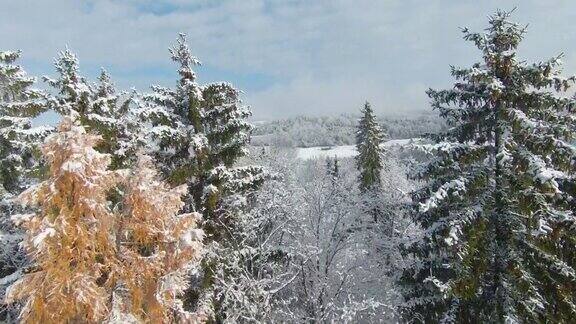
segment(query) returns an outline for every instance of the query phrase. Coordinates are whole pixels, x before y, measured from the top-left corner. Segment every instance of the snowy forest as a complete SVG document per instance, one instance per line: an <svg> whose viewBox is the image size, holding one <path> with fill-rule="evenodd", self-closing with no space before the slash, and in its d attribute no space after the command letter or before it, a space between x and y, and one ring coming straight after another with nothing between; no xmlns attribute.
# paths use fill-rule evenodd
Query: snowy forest
<svg viewBox="0 0 576 324"><path fill-rule="evenodd" d="M241 90L229 82L200 82L201 65L186 34L174 34L174 44L166 44L166 61L171 61L175 78L171 87L153 85L144 91L118 89L112 75L103 69L97 79L89 80L72 48L56 53L51 76L32 76L20 62L27 54L17 49L0 50L0 322L14 323L576 323L576 97L572 88L576 71L562 71L561 55L534 62L524 59L520 45L530 31L524 23L515 23L513 11L498 11L484 19L485 30L462 29L463 40L482 58L463 67L445 67L452 84L446 88L426 90L428 113L415 116L379 116L370 101L358 102L347 114L322 117L299 117L262 121L253 116ZM59 116L54 124L39 122L46 113Z"/></svg>

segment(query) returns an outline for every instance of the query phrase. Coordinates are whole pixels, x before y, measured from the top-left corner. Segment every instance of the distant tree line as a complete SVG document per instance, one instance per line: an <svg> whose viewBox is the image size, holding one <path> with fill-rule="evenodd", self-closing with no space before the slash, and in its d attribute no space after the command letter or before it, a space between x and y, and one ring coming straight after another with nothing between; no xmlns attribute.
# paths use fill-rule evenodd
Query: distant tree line
<svg viewBox="0 0 576 324"><path fill-rule="evenodd" d="M344 114L339 116L328 116L320 117L300 116L286 119L257 123L253 132L252 144L257 146L268 145L292 147L303 147L349 145L356 144L356 128L361 115L351 114ZM427 114L400 117L384 116L375 117L377 121L387 135L386 139L399 139L419 137L429 133L437 133L445 128L445 122L437 115Z"/></svg>

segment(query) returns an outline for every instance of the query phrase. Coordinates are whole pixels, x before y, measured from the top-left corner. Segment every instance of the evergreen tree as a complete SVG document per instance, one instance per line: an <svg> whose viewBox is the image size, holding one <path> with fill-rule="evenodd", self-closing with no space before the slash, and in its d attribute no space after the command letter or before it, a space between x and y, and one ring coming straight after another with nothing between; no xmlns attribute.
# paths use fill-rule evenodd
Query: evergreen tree
<svg viewBox="0 0 576 324"><path fill-rule="evenodd" d="M0 140L1 144L0 167L0 177L4 190L13 194L17 194L26 186L24 177L29 176L35 163L38 153L34 145L40 142L49 129L45 128L32 128L31 120L46 110L44 99L46 95L38 90L31 88L35 80L27 75L20 66L12 64L20 57L20 52L0 52Z"/></svg>
<svg viewBox="0 0 576 324"><path fill-rule="evenodd" d="M360 189L362 194L363 206L367 214L375 221L382 217L383 210L380 198L382 191L381 174L383 166L383 157L384 151L382 147L383 139L384 135L377 122L370 104L367 101L361 111L362 116L359 122L356 140L356 146L358 153L356 157L356 165L360 174Z"/></svg>
<svg viewBox="0 0 576 324"><path fill-rule="evenodd" d="M405 314L410 320L419 319L423 322L449 321L508 322L573 322L576 306L576 254L574 200L576 193L576 164L574 100L562 95L575 80L558 76L559 57L529 65L517 57L517 48L524 36L525 28L509 21L509 13L499 11L490 18L486 34L464 31L464 39L473 42L482 54L483 62L474 64L471 68L452 68L452 74L457 80L453 88L448 90L428 90L432 105L451 126L446 132L436 137L437 144L424 146L436 156L416 174L422 179L428 180L428 185L413 194L418 210L416 218L425 229L425 237L408 248L419 259L403 273L406 301Z"/></svg>
<svg viewBox="0 0 576 324"><path fill-rule="evenodd" d="M8 289L7 302L23 301L24 306L19 318L22 323L67 323L71 322L94 323L105 321L115 323L199 321L202 315L183 311L182 302L178 298L187 287L186 276L191 268L198 263L202 250L202 231L197 229L195 223L200 218L198 214L177 214L183 205L181 197L187 190L186 186L171 188L157 179L148 159L142 157L133 173L122 170L110 171L111 155L97 152L93 147L103 138L89 134L70 117L65 117L59 128L59 132L49 137L42 148L50 166L49 178L23 192L18 199L23 203L39 206L37 213L13 215L13 219L28 231L23 244L35 263ZM122 205L113 209L108 197L109 190L122 182L126 190Z"/></svg>
<svg viewBox="0 0 576 324"><path fill-rule="evenodd" d="M18 274L17 270L23 266L25 259L24 255L18 245L21 240L21 233L15 228L9 219L9 215L20 209L10 200L33 182L39 172L40 164L39 165L40 155L37 146L50 131L50 127L32 127L32 119L46 110L45 100L45 93L31 88L35 81L32 77L27 76L26 72L14 62L20 57L20 52L0 51L0 247L0 298L3 298L6 286L16 279ZM0 318L6 315L0 308Z"/></svg>
<svg viewBox="0 0 576 324"><path fill-rule="evenodd" d="M137 150L142 144L139 139L139 133L140 125L134 112L136 92L117 92L115 86L106 70L102 69L100 74L92 96L92 108L90 113L86 115L83 124L87 126L89 130L95 131L103 137L103 141L99 143L96 149L101 152L112 154L112 168L117 168L130 166Z"/></svg>
<svg viewBox="0 0 576 324"><path fill-rule="evenodd" d="M251 112L239 100L239 91L227 83L214 83L200 86L196 81L196 75L193 69L200 62L192 56L186 42L185 36L181 34L175 47L170 49L172 60L178 64L180 78L175 89L154 86L152 93L144 96L140 113L144 121L152 126L150 132L150 142L154 145L148 150L160 164L160 169L172 184L189 184L189 192L187 198L186 210L201 212L204 216L203 228L206 234L206 241L215 253L210 253L204 262L201 282L195 291L190 293L192 303L199 304L220 320L225 316L219 308L220 302L214 289L214 271L220 264L227 262L225 249L236 249L234 237L243 211L247 205L249 193L257 188L265 180L262 168L253 166L237 167L238 159L246 154L251 126L246 120Z"/></svg>
<svg viewBox="0 0 576 324"><path fill-rule="evenodd" d="M75 54L67 49L60 53L54 64L58 75L56 79L44 77L45 81L58 91L57 95L50 98L49 102L52 109L64 116L73 111L79 114L81 123L91 131L97 133L103 137L103 141L99 142L96 149L103 153L112 154L112 168L116 169L127 166L134 157L139 144L137 136L139 125L131 107L134 103L135 93L117 92L109 74L103 68L96 84L92 84L80 74L78 60Z"/></svg>
<svg viewBox="0 0 576 324"><path fill-rule="evenodd" d="M60 52L58 56L54 61L54 66L58 74L58 78L54 79L47 77L43 77L44 81L58 91L58 96L51 97L49 103L52 109L60 114L65 116L69 115L71 111L75 111L81 116L88 114L91 109L91 99L93 91L92 87L86 79L79 74L79 65L77 57L68 48L64 51Z"/></svg>
<svg viewBox="0 0 576 324"><path fill-rule="evenodd" d="M367 101L361 111L362 116L359 122L356 140L356 145L358 153L356 159L357 167L360 172L360 187L362 192L375 187L380 187L381 183L380 177L380 173L382 169L382 160L383 150L382 146L384 135L377 122L370 104Z"/></svg>

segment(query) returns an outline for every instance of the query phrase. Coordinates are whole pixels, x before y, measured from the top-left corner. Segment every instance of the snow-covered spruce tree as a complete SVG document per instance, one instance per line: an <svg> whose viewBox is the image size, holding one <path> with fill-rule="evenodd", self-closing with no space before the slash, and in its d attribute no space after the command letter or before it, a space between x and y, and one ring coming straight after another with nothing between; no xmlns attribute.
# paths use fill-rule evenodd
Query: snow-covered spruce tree
<svg viewBox="0 0 576 324"><path fill-rule="evenodd" d="M433 106L450 125L450 129L436 138L437 144L424 146L436 156L418 172L419 177L428 181L428 185L413 194L418 210L416 219L426 229L424 238L408 248L419 259L403 273L406 303L405 315L408 320L427 322L447 321L512 322L572 322L576 311L576 231L574 210L576 163L574 100L561 96L575 79L559 77L559 58L529 65L518 58L516 50L523 37L525 29L509 21L509 13L499 11L489 18L489 26L484 34L464 31L464 39L473 42L482 53L483 61L467 69L452 68L452 74L457 80L452 90L428 90Z"/></svg>
<svg viewBox="0 0 576 324"><path fill-rule="evenodd" d="M144 95L140 113L144 121L151 126L149 142L155 144L148 150L160 164L160 169L172 184L190 184L185 210L190 211L198 211L204 215L203 228L206 234L206 241L214 253L208 253L205 259L200 281L189 295L192 303L198 303L220 320L225 316L219 308L218 292L214 290L214 271L224 260L227 254L222 249L235 248L233 237L237 228L236 223L242 215L242 210L246 207L248 194L262 183L264 179L262 168L253 166L237 167L235 162L245 154L251 127L246 121L251 112L239 102L239 91L227 83L198 84L193 68L200 63L191 53L186 43L185 35L181 34L175 47L170 49L172 60L178 64L180 78L175 89L154 86L151 94Z"/></svg>
<svg viewBox="0 0 576 324"><path fill-rule="evenodd" d="M50 97L49 103L52 109L64 116L72 110L79 114L81 123L87 127L91 132L95 132L103 137L103 141L98 143L97 150L103 153L112 154L112 169L128 166L135 155L138 146L137 137L139 125L131 107L134 103L135 93L117 92L108 72L103 69L96 84L92 84L80 74L78 60L75 54L67 49L60 53L54 63L58 76L55 80L44 76L44 80L58 92L56 96Z"/></svg>
<svg viewBox="0 0 576 324"><path fill-rule="evenodd" d="M359 122L356 139L356 146L358 153L356 159L357 167L360 172L360 187L362 191L368 190L375 187L380 187L381 183L380 178L380 173L383 167L382 162L383 149L380 145L383 143L384 135L377 122L373 111L370 104L367 101L361 110L362 116Z"/></svg>
<svg viewBox="0 0 576 324"><path fill-rule="evenodd" d="M279 219L277 214L264 214L262 209L266 206L274 204L278 200L262 202L265 198L270 198L270 194L258 195L255 202L255 208L248 213L243 214L235 224L235 231L232 238L235 248L228 247L216 250L217 253L225 253L225 257L214 269L214 286L220 314L219 319L226 323L257 323L270 322L274 317L275 293L282 288L295 277L292 273L285 271L285 263L286 255L276 241L284 233L283 228L286 224L284 219Z"/></svg>
<svg viewBox="0 0 576 324"><path fill-rule="evenodd" d="M40 152L37 146L50 131L49 127L32 127L31 120L46 110L45 100L45 93L31 88L36 79L28 76L24 70L14 62L20 57L20 52L0 51L0 246L0 299L3 299L6 287L19 276L17 270L24 265L24 253L17 247L21 239L21 234L13 225L8 216L20 208L10 200L33 182L39 172L39 160ZM0 319L5 316L3 306L0 306Z"/></svg>
<svg viewBox="0 0 576 324"><path fill-rule="evenodd" d="M49 179L26 190L18 198L21 202L39 206L38 213L13 215L13 219L27 230L24 244L34 264L8 289L7 302L22 301L24 305L19 320L25 323L47 323L74 322L93 323L105 321L114 323L169 322L179 320L200 321L199 315L183 311L179 297L188 284L185 277L191 266L198 263L202 247L202 231L196 228L197 214L176 214L183 204L180 198L186 191L186 186L171 188L158 180L147 159L143 158L131 174L125 170L110 171L111 155L97 152L94 147L102 137L89 134L70 117L66 117L59 127L59 132L49 137L43 147L43 152L50 165ZM108 196L109 191L122 181L126 190L123 206L112 211Z"/></svg>
<svg viewBox="0 0 576 324"><path fill-rule="evenodd" d="M135 99L136 95L136 91L128 92L122 91L118 92L109 74L106 70L102 69L95 87L95 91L92 97L92 111L84 117L83 123L90 130L97 133L103 137L103 141L95 148L99 151L112 154L112 168L117 168L130 166L138 149L143 143L139 142L139 131L141 130L135 111L136 104Z"/></svg>
<svg viewBox="0 0 576 324"><path fill-rule="evenodd" d="M362 205L367 214L371 215L374 221L382 221L383 211L383 207L379 203L381 194L382 186L380 175L383 167L383 157L384 151L382 146L384 135L377 122L373 110L367 101L361 110L362 116L359 121L356 139L356 146L358 153L356 157L356 165L360 174L359 179L359 187L364 201Z"/></svg>

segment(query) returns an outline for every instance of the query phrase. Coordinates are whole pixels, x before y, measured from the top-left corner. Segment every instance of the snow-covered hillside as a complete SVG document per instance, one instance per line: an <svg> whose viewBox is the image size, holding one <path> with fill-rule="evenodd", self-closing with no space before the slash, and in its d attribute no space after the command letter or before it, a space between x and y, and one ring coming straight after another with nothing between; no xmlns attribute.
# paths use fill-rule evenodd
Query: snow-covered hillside
<svg viewBox="0 0 576 324"><path fill-rule="evenodd" d="M353 157L357 155L356 145L343 145L341 146L336 146L328 147L324 146L301 148L297 148L297 157L304 160L324 158L329 157L333 157L344 158ZM418 138L414 138L412 139L400 139L390 140L384 143L383 146L388 148L393 147L397 147L405 145L411 143L422 140Z"/></svg>

